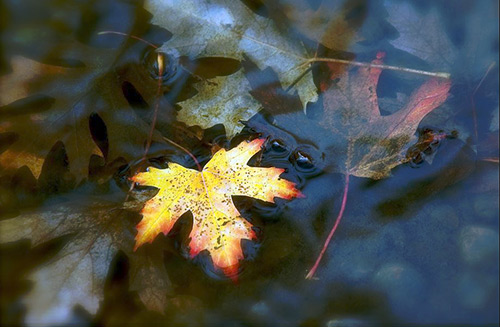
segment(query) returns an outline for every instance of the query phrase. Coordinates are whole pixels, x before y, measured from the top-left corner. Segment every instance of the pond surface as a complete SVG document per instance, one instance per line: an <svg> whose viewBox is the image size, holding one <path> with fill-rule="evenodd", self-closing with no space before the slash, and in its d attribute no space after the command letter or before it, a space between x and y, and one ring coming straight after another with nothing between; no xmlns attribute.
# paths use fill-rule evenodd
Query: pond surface
<svg viewBox="0 0 500 327"><path fill-rule="evenodd" d="M1 4L2 40L0 51L0 135L1 319L3 325L87 325L148 324L200 326L356 326L428 324L498 325L499 287L498 3L494 1L333 1L299 0L242 2L255 21L273 23L280 35L300 46L309 56L369 63L378 58L390 68L382 69L376 88L381 117L387 117L404 107L414 91L432 78L420 72L449 72L452 87L445 102L422 119L404 163L392 169L389 177L378 179L351 174L341 221L312 279L306 279L341 209L345 186L344 155L337 147L341 134L317 134L325 117L328 89L340 85L348 66L317 61L299 79L299 83L309 76L318 96L303 107L305 92L294 83L286 84L278 73L255 62L252 52L241 58L183 55L181 51L163 48L160 60L155 48L179 36L152 22L153 16L164 21L180 19L174 12L148 12L140 1L6 1ZM282 177L295 183L305 197L289 200L277 199L275 205L239 195L232 198L241 215L254 226L257 239L241 241L245 259L241 261L237 278L229 278L214 267L208 252L189 259L188 236L193 224L190 212L181 217L167 236L159 234L154 241L133 253L134 226L140 221L139 209L155 192L153 188L133 186L128 178L149 166L164 168L172 161L196 170L195 158L202 167L220 147L228 149L255 137L268 138L262 153L252 158L248 165L286 168ZM195 110L194 117L215 117L213 125L204 128L180 118L187 107L178 104L202 93L198 83L243 72L252 91L244 95L259 100L256 113L236 115L236 120L224 122L223 112ZM226 7L218 4L218 11L206 15L230 25ZM80 242L87 242L84 254L77 262L69 259ZM349 67L352 76L367 66ZM52 278L60 272L68 275L60 280ZM21 229L14 219L26 221ZM104 229L110 237L100 240Z"/></svg>

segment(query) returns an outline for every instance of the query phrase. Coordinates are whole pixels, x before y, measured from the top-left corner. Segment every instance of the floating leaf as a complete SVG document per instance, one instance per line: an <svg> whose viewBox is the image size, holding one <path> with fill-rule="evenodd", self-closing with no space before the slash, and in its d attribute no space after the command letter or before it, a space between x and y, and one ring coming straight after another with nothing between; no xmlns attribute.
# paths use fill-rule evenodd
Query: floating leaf
<svg viewBox="0 0 500 327"><path fill-rule="evenodd" d="M250 158L258 152L265 140L257 139L249 143L243 142L235 148L229 151L222 149L217 152L201 171L186 168L171 162L168 168L162 170L151 167L145 172L136 175L131 179L139 184L159 188L158 194L146 203L142 211L143 219L137 226L136 249L146 242L152 242L159 233L168 234L179 217L189 210L193 215L193 227L191 231L189 244L191 258L204 250L208 251L215 266L232 278L237 273L239 260L244 258L241 246L241 239L255 239L255 234L250 223L242 217L234 205L232 196L246 196L273 203L275 197L290 199L303 195L295 188L293 183L279 177L285 169L252 167L245 165Z"/></svg>

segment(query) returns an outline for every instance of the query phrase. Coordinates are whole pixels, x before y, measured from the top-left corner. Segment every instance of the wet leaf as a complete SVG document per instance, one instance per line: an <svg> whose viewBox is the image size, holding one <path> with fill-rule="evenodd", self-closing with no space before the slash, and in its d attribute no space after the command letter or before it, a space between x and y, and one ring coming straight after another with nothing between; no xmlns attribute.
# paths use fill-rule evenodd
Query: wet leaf
<svg viewBox="0 0 500 327"><path fill-rule="evenodd" d="M277 168L259 168L246 165L249 159L259 151L265 140L257 139L249 143L243 142L235 148L229 151L222 149L217 152L201 171L188 169L171 162L168 168L162 170L150 167L148 171L136 175L131 179L139 184L159 188L158 194L146 203L142 211L143 219L137 226L136 249L147 242L152 242L160 232L168 234L177 220L188 210L193 214L193 227L191 231L189 244L191 258L197 255L202 251L207 250L211 256L214 266L222 270L228 276L236 278L239 260L243 258L241 239L256 239L255 234L250 223L242 217L234 205L232 196L246 196L273 203L275 197L290 199L302 196L292 182L279 178L285 169Z"/></svg>
<svg viewBox="0 0 500 327"><path fill-rule="evenodd" d="M193 86L199 91L197 95L189 99L178 103L182 108L176 117L181 121L187 122L191 125L197 125L205 129L209 128L217 124L224 124L226 130L227 138L231 138L242 130L243 126L240 122L242 120L248 120L260 110L260 104L248 93L252 89L241 70L231 75L218 77L198 83ZM193 111L192 108L198 108Z"/></svg>
<svg viewBox="0 0 500 327"><path fill-rule="evenodd" d="M270 67L277 73L281 82L285 88L292 86L298 93L304 108L307 103L317 99L316 88L312 79L312 74L308 70L307 60L309 56L299 41L290 40L283 36L271 20L257 15L239 1L209 1L199 0L185 1L180 4L174 1L165 1L151 0L146 3L146 7L153 15L153 23L170 31L173 35L172 39L166 42L160 50L168 53L177 52L181 56L188 56L192 58L213 57L223 57L241 60L245 54L262 69ZM246 98L250 103L228 101L227 106L236 111L241 111L241 107L248 108L254 105L250 98ZM233 84L229 86L239 90L247 89L244 79L238 78L239 84ZM194 116L203 114L198 107L186 107L182 110L190 110ZM192 121L184 121L187 125L193 125ZM203 124L209 126L210 119Z"/></svg>
<svg viewBox="0 0 500 327"><path fill-rule="evenodd" d="M11 62L12 74L1 77L0 81L2 94L8 94L0 103L0 118L0 132L15 132L19 137L4 153L0 154L0 165L6 168L16 168L27 165L38 178L42 160L56 141L62 141L66 149L71 171L78 181L88 176L89 161L92 154L100 155L109 161L122 157L128 160L138 156L142 152L149 133L149 126L137 117L122 91L122 83L131 81L140 91L145 98L152 102L156 96L157 82L149 76L144 69L125 58L125 65L115 65L117 53L113 50L92 48L78 43L60 45L60 56L83 58L82 63L71 68L41 63L24 57L14 57ZM93 132L89 125L92 116L98 116L104 122L107 147L104 152L94 140ZM52 100L45 106L40 108L38 102L25 101L35 96L40 96ZM154 139L160 140L159 136L155 134Z"/></svg>
<svg viewBox="0 0 500 327"><path fill-rule="evenodd" d="M355 176L376 179L380 179L388 176L392 168L407 161L406 150L416 138L415 133L422 118L443 103L448 96L451 81L444 79L430 79L411 95L406 105L395 113L383 117L380 112L376 90L381 69L377 68L362 67L354 71L349 71L343 74L324 94L323 99L324 111L322 116L317 119L309 119L301 113L278 115L274 118L274 125L282 130L291 131L297 138L305 143L314 144L326 154L327 170ZM265 131L267 127L251 121L247 124L255 129ZM381 64L383 55L380 55L372 64ZM267 130L273 135L276 132Z"/></svg>
<svg viewBox="0 0 500 327"><path fill-rule="evenodd" d="M340 78L339 82L326 91L324 98L325 114L324 119L320 121L320 125L335 134L335 145L330 145L337 154L341 148L345 151L345 156L338 156L335 161L343 157L342 163L336 168L341 172L360 177L379 179L388 176L391 169L405 161L406 150L413 138L419 124L423 117L443 103L447 98L451 83L446 79L431 79L414 92L404 107L392 115L381 116L376 91L381 69L362 67L354 74L346 74ZM382 62L380 57L372 62L376 64Z"/></svg>
<svg viewBox="0 0 500 327"><path fill-rule="evenodd" d="M133 221L138 214L124 209L118 204L101 200L83 199L79 198L67 203L59 204L31 213L26 213L14 218L0 222L0 243L13 242L24 239L30 239L33 247L48 241L64 236L71 236L64 246L48 263L39 267L31 274L30 279L34 282L34 286L24 300L28 310L26 318L26 324L51 325L66 323L71 319L73 307L78 304L94 315L103 297L103 289L111 261L120 249L130 257L132 275L131 288L138 291L140 297L148 309L160 311L165 300L160 299L162 293L164 297L171 286L165 271L159 249L143 251L132 252L133 240ZM156 289L151 291L151 285L155 285Z"/></svg>

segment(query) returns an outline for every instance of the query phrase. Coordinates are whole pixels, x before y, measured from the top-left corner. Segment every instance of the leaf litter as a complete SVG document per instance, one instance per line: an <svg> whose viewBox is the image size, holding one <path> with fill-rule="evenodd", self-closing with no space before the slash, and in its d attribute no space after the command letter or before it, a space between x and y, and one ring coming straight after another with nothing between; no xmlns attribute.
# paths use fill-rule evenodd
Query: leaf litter
<svg viewBox="0 0 500 327"><path fill-rule="evenodd" d="M206 79L193 86L199 91L194 97L178 103L181 108L176 118L190 126L197 125L207 129L218 124L224 124L228 138L238 134L242 128L239 120L249 120L245 125L266 136L280 135L277 130L293 134L298 141L318 147L326 172L344 174L346 178L342 206L331 235L340 222L346 203L350 176L378 179L388 177L392 168L409 161L408 150L416 140L415 133L422 118L446 100L450 86L450 80L437 77L431 78L421 86L392 115L381 115L376 91L379 76L383 68L412 72L417 70L382 65L382 54L373 63L359 63L357 70L349 67L357 62L310 56L301 42L293 42L285 37L271 19L258 16L241 3L201 3L193 1L181 6L168 7L171 11L158 10L159 6L171 6L169 2L149 1L147 7L153 14L153 23L162 26L174 34L172 39L166 42L161 52L193 58L220 57L242 60L243 69L230 75ZM135 290L148 309L162 312L166 305L165 298L171 287L162 259L162 251L154 244L141 246L135 253L131 252L134 232L131 228L134 215L120 205L79 199L79 209L69 209L73 205L57 205L40 213L26 214L0 222L12 232L2 235L2 243L29 237L36 244L64 235L71 235L75 241L67 244L48 264L36 270L31 279L38 281L48 276L49 284L38 282L25 299L31 308L26 321L37 317L53 317L46 303L39 302L43 286L59 300L78 281L84 280L90 288L75 287L77 297L61 307L68 315L73 305L78 303L92 313L96 312L111 259L120 250L125 252L131 263L131 290ZM17 133L21 140L0 153L2 167L16 168L28 164L37 178L41 172L43 159L55 142L62 140L67 148L70 168L79 181L87 176L88 163L92 154L111 159L122 155L129 161L142 154L144 141L151 142L150 127L131 112L126 124L120 124L120 118L130 104L122 99L116 103L105 95L105 99L118 109L115 116L108 107L93 109L89 104L100 102L85 95L82 108L72 92L61 105L61 89L73 90L79 87L61 85L56 78L84 68L44 65L18 56L21 68L31 67L44 72L56 71L55 85L32 85L32 77L16 80L19 74L5 77L9 96L2 109L9 121L0 126L2 133ZM34 130L51 119L54 112L56 117L73 116L72 122L79 127L68 133L65 127L70 121L64 120L42 151L25 151L30 148L13 113L17 106L13 100L24 98L34 93L41 93L52 101L42 112L23 112L22 118L29 117ZM321 18L322 10L318 8L307 21L321 20L320 24L299 27L306 36L334 49L337 41L363 40L342 21L344 11L331 21ZM326 61L336 72L328 83L329 87L318 89L322 92L319 103L309 66L320 61ZM102 147L88 130L88 117L95 112L106 124L110 148ZM97 75L90 75L90 81L96 81L93 91L112 89L118 86L106 69L106 63L89 68ZM150 82L139 69L133 68L127 78L138 78L134 83L148 99L158 97L156 81ZM254 119L261 106L272 115L271 124L259 122ZM347 31L345 38L334 36L332 40L322 31L331 31L330 25ZM226 266L213 263L223 269L234 266L244 256L240 248ZM309 107L323 108L319 116L312 118L303 111L309 101ZM410 38L399 26L400 38L392 44L403 49L403 42ZM172 220L170 227L162 229L140 242L152 241L159 232L168 233L176 221ZM134 143L135 151L119 152L130 139ZM242 238L253 238L247 225L245 237L236 237L235 244L239 247ZM214 260L215 246L197 247L194 253L208 248ZM53 229L35 230L32 226L47 226L57 225ZM154 141L165 142L158 131L154 131ZM270 84L261 83L262 73L268 74ZM231 181L223 185L244 185L244 182ZM278 44L280 49L270 52L271 44ZM147 203L151 207L162 191ZM71 270L76 265L86 266L80 271ZM446 68L427 58L438 69ZM130 121L135 122L136 129L130 129ZM132 177L138 180L148 172ZM340 45L338 50L344 50L347 45ZM262 71L256 73L252 64ZM102 247L110 249L103 255ZM90 272L88 268L95 265L96 269ZM11 158L21 158L19 164ZM143 219L148 220L147 209ZM117 95L114 90L107 95ZM91 61L102 57L98 54ZM233 205L232 212L239 212ZM168 167L180 167L175 163ZM227 196L232 203L230 191Z"/></svg>

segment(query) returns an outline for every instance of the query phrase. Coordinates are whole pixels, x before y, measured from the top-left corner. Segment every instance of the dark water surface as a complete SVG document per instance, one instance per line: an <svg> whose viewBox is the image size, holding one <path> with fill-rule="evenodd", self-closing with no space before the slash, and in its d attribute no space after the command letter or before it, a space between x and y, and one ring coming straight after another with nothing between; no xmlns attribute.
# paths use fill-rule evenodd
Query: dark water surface
<svg viewBox="0 0 500 327"><path fill-rule="evenodd" d="M189 260L186 240L191 224L191 215L184 215L166 238L161 234L152 246L163 246L163 261L169 283L163 314L147 310L131 283L130 259L124 251L117 251L106 274L103 297L94 313L78 303L63 320L53 307L53 321L42 320L44 325L105 325L130 324L242 326L351 326L430 324L494 325L499 323L498 76L498 3L494 1L356 1L344 6L338 1L243 1L251 10L278 23L283 34L304 44L313 54L319 44L307 32L308 12L325 10L319 21L335 16L336 8L344 8L346 21L357 36L342 35L342 49L319 48L325 56L369 62L382 50L388 65L451 73L452 85L448 101L422 120L418 134L445 135L434 144L418 148L411 162L394 168L390 177L379 181L351 176L345 213L313 280L305 280L340 209L345 176L329 171L324 165L325 157L317 145L305 142L300 131L271 127L272 115L263 112L251 118L249 126L229 141L221 124L208 129L190 128L175 121L176 103L197 94L193 84L201 79L230 75L242 67L238 60L219 58L192 59L167 57L159 99L157 57L152 47L136 39L116 34L97 34L103 31L117 31L161 45L173 35L160 27L150 24L151 16L139 1L69 1L5 0L0 3L2 40L0 51L1 97L0 106L0 159L9 147L15 148L19 134L32 140L30 152L46 160L38 175L25 166L18 169L0 164L0 219L14 219L28 211L64 205L76 208L85 199L124 201L131 184L126 178L145 165L141 160L145 143L136 141L147 134L154 117L154 104L159 103L157 133L183 143L204 165L210 158L213 144L229 148L258 134L270 138L260 159L252 159L254 164L287 168L284 177L295 182L306 197L272 205L242 197L233 199L243 216L256 226L258 242L242 242L245 256L237 284L215 271L207 254ZM31 247L28 239L1 245L1 322L6 325L20 325L31 320L23 298L35 287L28 276L48 262L72 239L69 234ZM75 178L74 161L68 159L70 139L63 136L52 143L43 131L31 128L39 115L57 111L57 106L70 107L70 114L84 118L83 130L90 134L101 154L81 148L92 159L81 166L90 174L86 179ZM429 78L411 73L383 70L377 90L382 115L388 115L397 110L413 90ZM164 167L169 160L195 169L194 161L177 147L154 140L151 145L148 165ZM29 86L13 88L17 80L28 80L38 87L57 84L57 94L32 94ZM325 64L314 65L312 74L319 89L328 71ZM309 104L305 118L313 119L322 112L321 95L317 103ZM56 112L47 122L47 133L61 125ZM78 70L58 79L52 76L55 68ZM264 85L269 75L256 71ZM131 198L138 198L142 190L134 190ZM43 68L31 61L52 65ZM137 214L130 223L138 223Z"/></svg>

